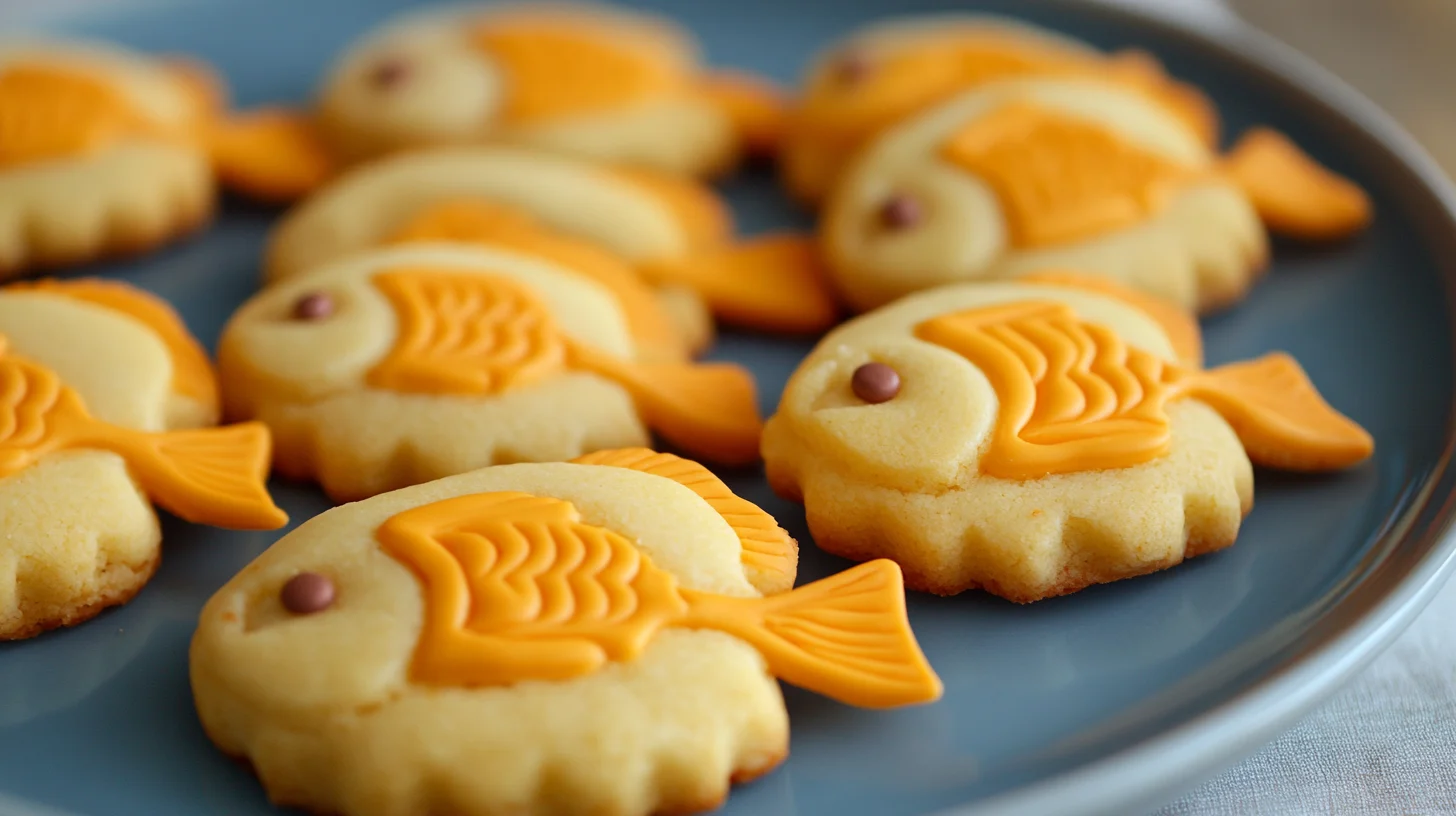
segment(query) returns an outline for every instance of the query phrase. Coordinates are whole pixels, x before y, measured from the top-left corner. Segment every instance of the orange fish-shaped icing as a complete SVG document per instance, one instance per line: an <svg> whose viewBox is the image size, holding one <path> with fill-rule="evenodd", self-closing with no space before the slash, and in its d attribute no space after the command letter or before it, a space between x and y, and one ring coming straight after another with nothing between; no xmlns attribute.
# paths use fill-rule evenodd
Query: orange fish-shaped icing
<svg viewBox="0 0 1456 816"><path fill-rule="evenodd" d="M685 340L629 264L599 245L552 230L523 211L481 200L453 199L428 207L399 227L386 242L391 244L430 241L478 244L503 248L546 259L592 279L609 289L623 310L630 330L641 346L663 350L667 357L685 358L689 354Z"/></svg>
<svg viewBox="0 0 1456 816"><path fill-rule="evenodd" d="M559 329L551 313L528 288L504 276L425 270L397 270L376 274L371 281L392 305L399 325L395 346L366 376L371 387L407 392L486 396L525 386L565 370L590 372L622 386L632 397L647 424L684 449L716 461L739 464L756 460L761 425L752 378L741 367L725 364L645 363L623 360L574 341Z"/></svg>
<svg viewBox="0 0 1456 816"><path fill-rule="evenodd" d="M105 81L82 72L66 70L55 66L18 63L0 68L0 168L82 155L135 135L158 136L162 130L149 121L117 90Z"/></svg>
<svg viewBox="0 0 1456 816"><path fill-rule="evenodd" d="M1357 230L1369 220L1370 204L1361 189L1315 164L1282 136L1259 128L1246 135L1222 167L1195 168L1179 165L1127 140L1105 125L1026 102L1011 102L963 126L940 147L942 158L985 180L997 192L1014 246L1037 247L1081 240L1138 223L1158 213L1184 184L1221 174L1245 191L1265 222L1274 229L1307 237L1332 237Z"/></svg>
<svg viewBox="0 0 1456 816"><path fill-rule="evenodd" d="M1165 455L1170 447L1171 429L1165 405L1180 398L1195 398L1209 405L1229 422L1255 463L1292 470L1323 470L1347 467L1370 456L1374 444L1368 433L1325 403L1294 359L1280 353L1207 371L1182 367L1128 345L1111 329L1081 320L1070 306L1061 303L1032 301L969 310L936 317L916 326L915 336L960 354L985 373L1000 404L989 447L981 459L981 471L993 477L1022 480L1055 474L1135 466Z"/></svg>
<svg viewBox="0 0 1456 816"><path fill-rule="evenodd" d="M937 700L942 688L915 641L907 622L900 569L887 559L869 562L827 579L782 594L757 598L728 597L682 588L672 574L656 566L631 540L613 530L586 523L568 501L516 492L495 492L461 496L410 509L391 517L375 531L382 549L414 572L424 586L424 623L411 668L412 678L425 683L474 686L570 680L640 656L661 629L670 627L721 630L747 642L763 655L770 671L784 680L853 705L882 708Z"/></svg>
<svg viewBox="0 0 1456 816"><path fill-rule="evenodd" d="M733 323L771 331L818 332L832 326L838 312L812 240L800 235L773 235L742 242L729 241L730 226L718 203L685 183L676 183L643 171L612 171L662 202L677 218L694 248L687 257L647 261L634 267L641 278L658 285L679 285L699 293L717 317ZM434 241L466 242L505 247L552 260L595 279L612 289L628 314L634 334L650 345L664 343L663 332L676 332L654 304L643 302L642 293L622 277L633 266L601 245L554 231L522 211L488 201L453 199L423 209L392 235L389 242Z"/></svg>
<svg viewBox="0 0 1456 816"><path fill-rule="evenodd" d="M287 516L274 505L265 487L270 457L270 436L261 423L245 423L229 427L157 433L143 432L106 423L90 416L78 394L63 384L52 370L6 353L0 337L0 478L12 475L49 454L65 450L92 449L110 451L124 457L130 472L145 492L159 504L184 520L240 529L274 529L286 523Z"/></svg>
<svg viewBox="0 0 1456 816"><path fill-rule="evenodd" d="M664 54L621 41L596 27L557 17L538 19L526 18L493 21L479 26L471 35L472 43L497 66L503 75L505 100L501 120L511 123L527 123L623 108L686 89L682 68Z"/></svg>

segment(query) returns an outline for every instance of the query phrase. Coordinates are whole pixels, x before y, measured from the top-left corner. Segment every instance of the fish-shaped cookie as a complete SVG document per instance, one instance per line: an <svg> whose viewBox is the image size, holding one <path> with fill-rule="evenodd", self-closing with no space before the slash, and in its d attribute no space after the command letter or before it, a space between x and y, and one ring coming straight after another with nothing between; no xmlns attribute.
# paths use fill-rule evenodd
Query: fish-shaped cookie
<svg viewBox="0 0 1456 816"><path fill-rule="evenodd" d="M0 549L0 640L29 637L48 629L78 623L131 598L148 581L159 560L160 531L152 503L190 521L242 529L273 529L287 521L265 491L270 449L267 429L256 423L213 429L219 412L217 383L206 355L165 302L118 282L79 280L18 284L0 289L0 524L7 532Z"/></svg>
<svg viewBox="0 0 1456 816"><path fill-rule="evenodd" d="M942 689L910 631L899 567L878 560L793 590L798 545L766 512L736 496L700 464L637 448L599 452L573 462L497 466L389 493L326 512L279 541L217 592L202 612L190 653L193 695L204 729L223 752L248 760L275 803L346 816L439 811L468 816L501 813L689 813L721 805L731 786L770 772L788 754L788 717L775 677L851 705L876 709L932 702Z"/></svg>
<svg viewBox="0 0 1456 816"><path fill-rule="evenodd" d="M607 286L556 259L502 249L440 243L412 243L353 254L265 289L234 314L220 342L219 363L230 415L264 420L277 438L276 467L289 476L318 479L330 495L347 500L496 463L561 460L599 449L646 443L648 428L684 450L721 463L756 461L760 422L752 377L738 365L692 363L644 353L630 312Z"/></svg>
<svg viewBox="0 0 1456 816"><path fill-rule="evenodd" d="M1155 58L1133 49L1106 54L1082 42L1021 21L989 14L949 13L906 17L867 25L822 52L807 72L801 97L793 103L785 125L779 160L785 183L801 201L817 205L826 197L856 151L886 129L956 95L984 83L1012 77L1041 76L1095 76L1114 81L1140 93L1182 120L1210 146L1218 141L1218 111L1199 90L1169 78Z"/></svg>
<svg viewBox="0 0 1456 816"><path fill-rule="evenodd" d="M1077 591L1086 586L1148 573L1232 544L1253 497L1251 464L1297 471L1335 470L1356 465L1374 451L1370 435L1326 403L1294 360L1280 353L1204 371L1197 323L1176 306L1097 277L1046 273L1016 281L953 285L913 295L846 323L827 336L794 374L764 432L763 451L769 480L778 493L803 502L816 543L830 552L858 559L889 557L903 565L909 586L946 595L977 587L1021 603Z"/></svg>
<svg viewBox="0 0 1456 816"><path fill-rule="evenodd" d="M780 134L783 104L777 91L764 81L735 72L711 72L702 67L692 35L661 19L597 4L455 4L401 17L364 36L338 59L324 80L314 111L292 114L269 112L273 150L254 154L261 170L282 176L289 165L300 167L299 192L318 180L314 171L320 147L338 167L397 151L446 144L504 143L693 176L713 175L733 167L745 153L771 150ZM283 124L291 118L298 159L295 163Z"/></svg>
<svg viewBox="0 0 1456 816"><path fill-rule="evenodd" d="M821 232L823 254L839 293L856 309L869 309L913 291L945 283L1014 277L1028 271L1062 266L1102 275L1201 311L1226 306L1242 298L1267 261L1266 228L1302 239L1335 239L1358 231L1371 219L1370 202L1360 188L1316 164L1286 138L1268 129L1249 130L1227 155L1219 156L1188 122L1137 89L1102 77L1020 77L983 83L885 131L861 151L828 202Z"/></svg>
<svg viewBox="0 0 1456 816"><path fill-rule="evenodd" d="M288 215L272 236L267 257L267 281L285 280L323 262L381 243L426 240L480 243L552 257L569 257L581 268L626 267L656 288L692 347L700 348L711 337L711 324L702 316L702 303L725 322L771 331L812 332L828 329L837 312L809 239L782 234L735 241L729 208L707 187L694 181L643 170L631 170L510 147L448 147L402 154L357 168L315 194Z"/></svg>
<svg viewBox="0 0 1456 816"><path fill-rule="evenodd" d="M213 205L213 178L206 134L210 108L187 73L176 65L114 47L82 42L37 40L0 43L0 278L154 248L198 228L209 218Z"/></svg>

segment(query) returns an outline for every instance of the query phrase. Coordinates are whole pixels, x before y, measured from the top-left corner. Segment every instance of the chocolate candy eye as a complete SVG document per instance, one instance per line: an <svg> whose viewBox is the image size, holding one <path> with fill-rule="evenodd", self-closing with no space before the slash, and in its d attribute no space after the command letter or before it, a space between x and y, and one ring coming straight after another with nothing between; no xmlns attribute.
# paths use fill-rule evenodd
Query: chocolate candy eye
<svg viewBox="0 0 1456 816"><path fill-rule="evenodd" d="M328 577L315 573L306 572L296 575L284 584L280 593L280 601L287 610L293 614L304 615L320 612L331 606L335 599L336 591L333 583Z"/></svg>
<svg viewBox="0 0 1456 816"><path fill-rule="evenodd" d="M870 362L857 367L851 378L851 389L857 397L867 403L877 404L886 402L896 397L902 385L897 371L889 365L877 362Z"/></svg>
<svg viewBox="0 0 1456 816"><path fill-rule="evenodd" d="M408 64L402 60L390 58L380 61L369 72L369 81L376 89L387 90L401 83L410 73Z"/></svg>
<svg viewBox="0 0 1456 816"><path fill-rule="evenodd" d="M921 222L924 216L924 209L919 199L909 195L897 193L886 199L878 210L878 218L880 223L885 229L900 230L911 228Z"/></svg>
<svg viewBox="0 0 1456 816"><path fill-rule="evenodd" d="M836 61L833 70L835 80L840 84L851 85L859 83L871 72L872 65L867 56L859 52L852 51L843 55Z"/></svg>
<svg viewBox="0 0 1456 816"><path fill-rule="evenodd" d="M300 296L294 305L292 315L295 320L310 321L321 320L329 317L335 312L335 305L331 296L324 292L311 292Z"/></svg>

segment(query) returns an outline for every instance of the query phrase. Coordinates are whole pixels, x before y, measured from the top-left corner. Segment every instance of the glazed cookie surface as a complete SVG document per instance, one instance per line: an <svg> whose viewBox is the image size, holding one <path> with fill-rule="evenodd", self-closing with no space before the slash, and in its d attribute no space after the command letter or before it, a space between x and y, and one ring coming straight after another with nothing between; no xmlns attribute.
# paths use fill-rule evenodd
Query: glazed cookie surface
<svg viewBox="0 0 1456 816"><path fill-rule="evenodd" d="M1232 544L1252 501L1251 462L1294 470L1336 469L1360 462L1373 451L1370 436L1324 403L1293 359L1279 354L1203 372L1197 325L1176 307L1096 278L1056 275L1026 281L950 286L912 296L854 320L829 334L791 377L777 412L765 427L763 450L769 481L778 493L803 502L815 541L830 552L858 559L888 556L903 565L908 586L945 595L977 587L1021 603L1076 591L1088 585L1144 574Z"/></svg>
<svg viewBox="0 0 1456 816"><path fill-rule="evenodd" d="M159 560L160 531L151 501L197 521L249 528L280 526L285 520L262 489L269 458L266 432L258 427L204 429L216 422L219 410L215 378L205 354L165 303L122 284L85 280L18 285L0 289L0 474L0 520L7 534L0 555L0 639L17 639L86 620L106 607L127 602L149 579Z"/></svg>
<svg viewBox="0 0 1456 816"><path fill-rule="evenodd" d="M213 179L206 139L207 106L175 66L110 46L77 42L43 41L0 41L0 232L0 277L151 249L203 225L213 208Z"/></svg>
<svg viewBox="0 0 1456 816"><path fill-rule="evenodd" d="M689 346L700 350L712 336L712 325L705 309L727 322L759 329L791 332L822 331L834 322L835 308L810 241L782 234L735 241L730 211L711 189L693 181L652 172L613 167L535 151L503 147L449 147L394 156L355 169L318 192L288 215L270 240L265 275L270 282L285 280L319 264L379 244L429 240L490 245L566 260L584 268L612 267L637 276L653 288Z"/></svg>
<svg viewBox="0 0 1456 816"><path fill-rule="evenodd" d="M278 439L275 467L289 476L318 479L332 496L348 500L501 462L565 460L598 449L646 444L649 427L683 448L716 460L741 463L755 459L760 426L751 377L737 365L645 361L633 336L632 316L604 285L556 261L504 250L448 244L413 243L352 255L266 289L234 314L220 343L220 366L229 415L262 419Z"/></svg>
<svg viewBox="0 0 1456 816"><path fill-rule="evenodd" d="M1285 138L1267 130L1251 130L1229 155L1220 158L1185 121L1138 90L1102 78L1014 78L985 83L888 130L861 153L830 200L820 236L835 285L851 306L864 311L918 289L965 280L1007 278L1048 268L1070 268L1107 277L1192 309L1209 310L1241 300L1267 260L1265 226L1303 238L1336 238L1362 228L1370 217L1368 200L1359 188L1313 163Z"/></svg>
<svg viewBox="0 0 1456 816"><path fill-rule="evenodd" d="M770 90L744 78L708 75L699 63L696 44L688 33L659 18L588 4L464 5L410 15L381 27L347 52L331 70L318 101L318 123L327 144L347 163L407 148L488 141L524 145L592 159L623 163L698 176L728 169L755 140L770 140L778 103Z"/></svg>
<svg viewBox="0 0 1456 816"><path fill-rule="evenodd" d="M775 675L852 703L877 707L930 701L940 688L909 633L898 569L881 561L791 592L797 550L792 539L761 510L735 497L700 465L638 449L600 453L584 462L506 465L444 479L327 511L277 543L219 591L204 608L190 653L192 688L202 724L219 749L250 762L275 803L346 816L433 813L687 813L718 806L732 784L767 773L787 755L788 723ZM878 657L845 661L836 648ZM842 623L847 606L864 625Z"/></svg>
<svg viewBox="0 0 1456 816"><path fill-rule="evenodd" d="M884 130L962 92L992 81L1025 76L1093 76L1115 81L1143 95L1186 123L1207 145L1217 144L1217 110L1198 90L1170 79L1152 56L1132 50L1108 55L1072 38L1016 20L989 14L947 14L909 17L873 24L851 34L819 55L805 76L803 94L790 114L779 160L789 190L805 203L818 204L826 197L856 151Z"/></svg>

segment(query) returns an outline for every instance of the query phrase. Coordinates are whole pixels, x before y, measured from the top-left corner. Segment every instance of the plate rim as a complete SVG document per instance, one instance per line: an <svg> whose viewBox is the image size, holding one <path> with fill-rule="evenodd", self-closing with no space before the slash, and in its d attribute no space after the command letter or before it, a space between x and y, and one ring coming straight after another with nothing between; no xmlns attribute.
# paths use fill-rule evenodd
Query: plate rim
<svg viewBox="0 0 1456 816"><path fill-rule="evenodd" d="M1391 645L1429 603L1456 570L1456 481L1451 466L1456 447L1456 412L1448 415L1441 452L1419 495L1374 543L1372 551L1403 541L1425 541L1424 549L1389 587L1371 589L1367 575L1318 620L1341 619L1330 632L1316 633L1312 644L1229 699L1187 721L1098 760L985 799L938 810L932 816L1040 816L1061 813L1118 815L1157 809L1265 747L1338 690ZM1201 28L1186 16L1165 15L1109 1L1039 0L1039 5L1107 19L1177 41L1187 42L1241 67L1267 76L1286 90L1313 102L1389 154L1440 207L1437 217L1456 227L1456 184L1421 145L1392 115L1312 58L1228 10L1216 24ZM1446 313L1456 320L1452 274L1443 274ZM1456 350L1456 325L1447 341Z"/></svg>

